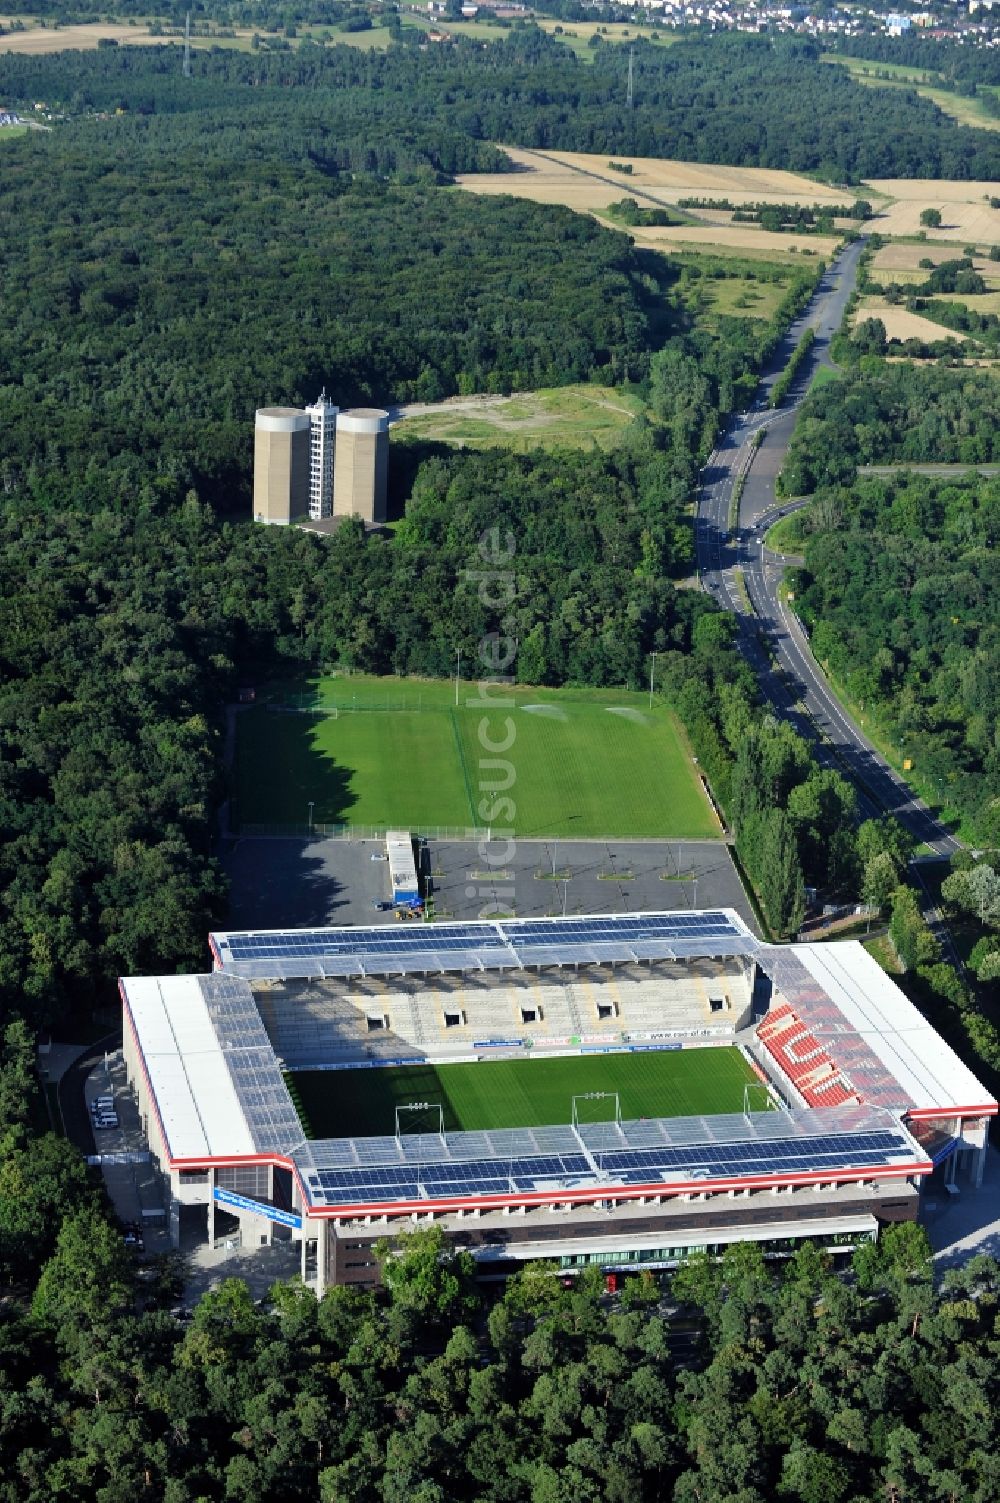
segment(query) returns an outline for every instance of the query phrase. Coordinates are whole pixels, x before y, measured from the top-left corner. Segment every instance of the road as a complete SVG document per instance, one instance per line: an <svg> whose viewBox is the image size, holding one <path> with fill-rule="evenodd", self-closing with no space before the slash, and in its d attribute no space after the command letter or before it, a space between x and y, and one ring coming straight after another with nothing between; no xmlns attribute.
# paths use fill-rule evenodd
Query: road
<svg viewBox="0 0 1000 1503"><path fill-rule="evenodd" d="M702 587L738 618L741 649L759 676L762 691L774 710L814 743L820 764L848 774L857 788L859 810L864 818L890 813L938 857L948 857L960 844L932 815L895 770L881 756L837 700L810 651L807 636L793 611L779 597L778 588L787 560L765 548L764 533L775 520L802 503L777 503L774 483L786 455L800 404L818 367L830 364L829 348L854 286L864 241L860 238L832 261L812 301L791 327L762 378L754 408L731 419L702 475L696 522L698 571ZM782 406L774 412L768 406L771 391L806 327L815 329L815 342ZM761 427L767 431L758 450L751 441ZM740 476L745 476L737 505L733 497Z"/></svg>

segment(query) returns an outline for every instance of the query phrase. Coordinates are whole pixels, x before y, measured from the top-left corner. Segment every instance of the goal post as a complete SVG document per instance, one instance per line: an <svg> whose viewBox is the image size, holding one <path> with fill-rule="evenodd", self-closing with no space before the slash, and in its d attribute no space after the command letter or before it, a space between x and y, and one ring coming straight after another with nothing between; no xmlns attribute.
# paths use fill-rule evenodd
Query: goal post
<svg viewBox="0 0 1000 1503"><path fill-rule="evenodd" d="M574 1130L579 1131L580 1125L590 1125L595 1122L612 1122L620 1128L622 1120L621 1113L620 1096L618 1092L609 1092L595 1091L573 1095L571 1099L571 1124ZM609 1101L614 1103L613 1117L589 1118L585 1121L581 1122L579 1111L579 1102Z"/></svg>
<svg viewBox="0 0 1000 1503"><path fill-rule="evenodd" d="M397 1105L395 1109L395 1136L398 1147L402 1148L402 1131L401 1114L437 1113L437 1134L443 1138L445 1134L444 1129L444 1121L443 1104L423 1101ZM413 1134L420 1132L419 1122L412 1130Z"/></svg>
<svg viewBox="0 0 1000 1503"><path fill-rule="evenodd" d="M743 1111L744 1118L748 1120L753 1111L769 1111L773 1109L773 1099L769 1087L762 1082L747 1082L744 1086ZM757 1093L755 1097L752 1093Z"/></svg>

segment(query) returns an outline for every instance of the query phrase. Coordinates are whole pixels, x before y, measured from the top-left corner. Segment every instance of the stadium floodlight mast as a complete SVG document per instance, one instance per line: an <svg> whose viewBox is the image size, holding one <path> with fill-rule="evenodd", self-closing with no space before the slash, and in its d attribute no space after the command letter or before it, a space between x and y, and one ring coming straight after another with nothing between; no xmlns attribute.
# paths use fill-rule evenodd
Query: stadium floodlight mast
<svg viewBox="0 0 1000 1503"><path fill-rule="evenodd" d="M654 650L650 653L651 659L649 697L649 708L652 709L653 705L654 685L655 665L658 652Z"/></svg>

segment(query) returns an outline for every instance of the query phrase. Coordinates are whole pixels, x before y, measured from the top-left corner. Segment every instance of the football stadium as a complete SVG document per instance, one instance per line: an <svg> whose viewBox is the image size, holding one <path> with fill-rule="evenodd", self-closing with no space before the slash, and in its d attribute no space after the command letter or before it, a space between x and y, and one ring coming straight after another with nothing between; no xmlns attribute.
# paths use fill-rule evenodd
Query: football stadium
<svg viewBox="0 0 1000 1503"><path fill-rule="evenodd" d="M301 1273L320 1293L330 1284L377 1282L379 1240L432 1221L475 1258L480 1277L500 1280L527 1261L546 1259L567 1276L596 1263L610 1280L627 1271L669 1269L691 1252L753 1239L780 1258L808 1237L837 1257L876 1237L883 1223L916 1218L930 1181L944 1194L981 1181L988 1123L998 1105L858 942L772 946L758 941L732 909L212 934L210 974L122 979L126 1067L168 1204L172 1237L215 1236L235 1216L244 1248L284 1238L301 1241Z"/></svg>

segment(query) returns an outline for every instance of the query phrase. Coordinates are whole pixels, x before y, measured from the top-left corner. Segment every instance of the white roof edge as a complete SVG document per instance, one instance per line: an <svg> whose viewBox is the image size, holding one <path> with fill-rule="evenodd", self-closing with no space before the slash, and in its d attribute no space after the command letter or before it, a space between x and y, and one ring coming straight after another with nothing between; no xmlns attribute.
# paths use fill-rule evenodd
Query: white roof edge
<svg viewBox="0 0 1000 1503"><path fill-rule="evenodd" d="M126 977L120 979L166 1141L164 1145L173 1160L254 1155L254 1142L196 974L159 977Z"/></svg>
<svg viewBox="0 0 1000 1503"><path fill-rule="evenodd" d="M829 996L845 1019L897 1081L912 1103L910 1112L958 1110L996 1112L998 1104L989 1091L858 940L792 946L793 952Z"/></svg>

